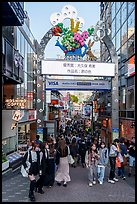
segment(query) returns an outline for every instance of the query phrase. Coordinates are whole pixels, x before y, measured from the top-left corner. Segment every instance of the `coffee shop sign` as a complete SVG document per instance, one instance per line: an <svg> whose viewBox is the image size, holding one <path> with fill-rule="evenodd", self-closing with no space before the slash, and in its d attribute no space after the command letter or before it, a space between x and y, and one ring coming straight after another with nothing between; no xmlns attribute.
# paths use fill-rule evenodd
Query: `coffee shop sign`
<svg viewBox="0 0 137 204"><path fill-rule="evenodd" d="M24 108L25 107L26 99L22 99L16 98L18 99L6 99L6 101L5 101L7 106L10 107L17 106L15 107L20 107Z"/></svg>

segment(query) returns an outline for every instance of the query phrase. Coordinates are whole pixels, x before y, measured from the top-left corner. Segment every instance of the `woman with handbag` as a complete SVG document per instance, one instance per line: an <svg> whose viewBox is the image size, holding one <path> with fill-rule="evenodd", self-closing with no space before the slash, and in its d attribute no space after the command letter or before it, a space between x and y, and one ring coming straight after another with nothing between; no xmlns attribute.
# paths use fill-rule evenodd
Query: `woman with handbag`
<svg viewBox="0 0 137 204"><path fill-rule="evenodd" d="M71 181L69 173L69 169L68 154L68 145L67 147L66 142L64 138L61 138L59 141L57 150L56 151L56 158L59 158L56 161L57 168L56 172L55 179L56 180L58 185L60 186L61 184L61 182L63 182L63 186L65 187L67 186L67 182Z"/></svg>
<svg viewBox="0 0 137 204"><path fill-rule="evenodd" d="M27 171L30 182L29 197L31 201L35 201L34 190L36 191L36 190L38 186L38 192L42 194L43 193L44 193L43 189L42 191L43 183L41 179L41 177L40 177L37 182L36 179L36 175L41 174L40 156L40 151L36 151L36 146L37 146L33 141L32 145L32 149L31 149L28 151L26 153L23 158L23 159L22 163L25 169L27 169L27 162L31 163L30 164L30 168Z"/></svg>

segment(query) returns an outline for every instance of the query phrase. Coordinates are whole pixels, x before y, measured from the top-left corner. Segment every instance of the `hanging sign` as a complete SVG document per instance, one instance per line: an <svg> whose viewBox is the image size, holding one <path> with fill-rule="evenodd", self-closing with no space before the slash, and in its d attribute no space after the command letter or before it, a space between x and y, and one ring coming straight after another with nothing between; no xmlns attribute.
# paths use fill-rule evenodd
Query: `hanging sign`
<svg viewBox="0 0 137 204"><path fill-rule="evenodd" d="M63 75L74 76L72 75L79 76L101 76L101 77L105 76L114 77L115 73L115 64L113 63L104 63L96 62L78 61L74 61L56 60L42 60L42 74L53 75Z"/></svg>

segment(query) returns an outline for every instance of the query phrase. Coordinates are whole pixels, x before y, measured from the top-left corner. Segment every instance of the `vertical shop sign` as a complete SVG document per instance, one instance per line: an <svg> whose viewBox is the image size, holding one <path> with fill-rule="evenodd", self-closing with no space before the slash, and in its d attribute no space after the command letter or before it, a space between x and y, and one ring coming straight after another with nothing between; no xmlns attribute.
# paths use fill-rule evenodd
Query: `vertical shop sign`
<svg viewBox="0 0 137 204"><path fill-rule="evenodd" d="M112 128L112 139L113 141L118 138L119 138L119 129L117 128Z"/></svg>

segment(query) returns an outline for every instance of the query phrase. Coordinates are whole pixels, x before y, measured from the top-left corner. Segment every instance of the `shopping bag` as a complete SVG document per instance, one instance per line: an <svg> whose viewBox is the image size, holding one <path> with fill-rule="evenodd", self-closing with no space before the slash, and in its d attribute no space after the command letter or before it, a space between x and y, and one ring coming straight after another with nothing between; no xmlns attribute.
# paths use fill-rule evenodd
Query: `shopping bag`
<svg viewBox="0 0 137 204"><path fill-rule="evenodd" d="M74 159L73 158L70 154L66 157L68 157L68 162L69 164L73 164L74 163Z"/></svg>
<svg viewBox="0 0 137 204"><path fill-rule="evenodd" d="M21 169L21 173L23 177L28 177L28 171L30 167L31 163L30 165L30 162L26 161L26 166L27 164L26 170L22 164Z"/></svg>
<svg viewBox="0 0 137 204"><path fill-rule="evenodd" d="M28 177L28 173L22 164L21 169L21 173L23 177Z"/></svg>
<svg viewBox="0 0 137 204"><path fill-rule="evenodd" d="M116 167L121 167L121 163L119 158L118 157L117 155L116 160Z"/></svg>

